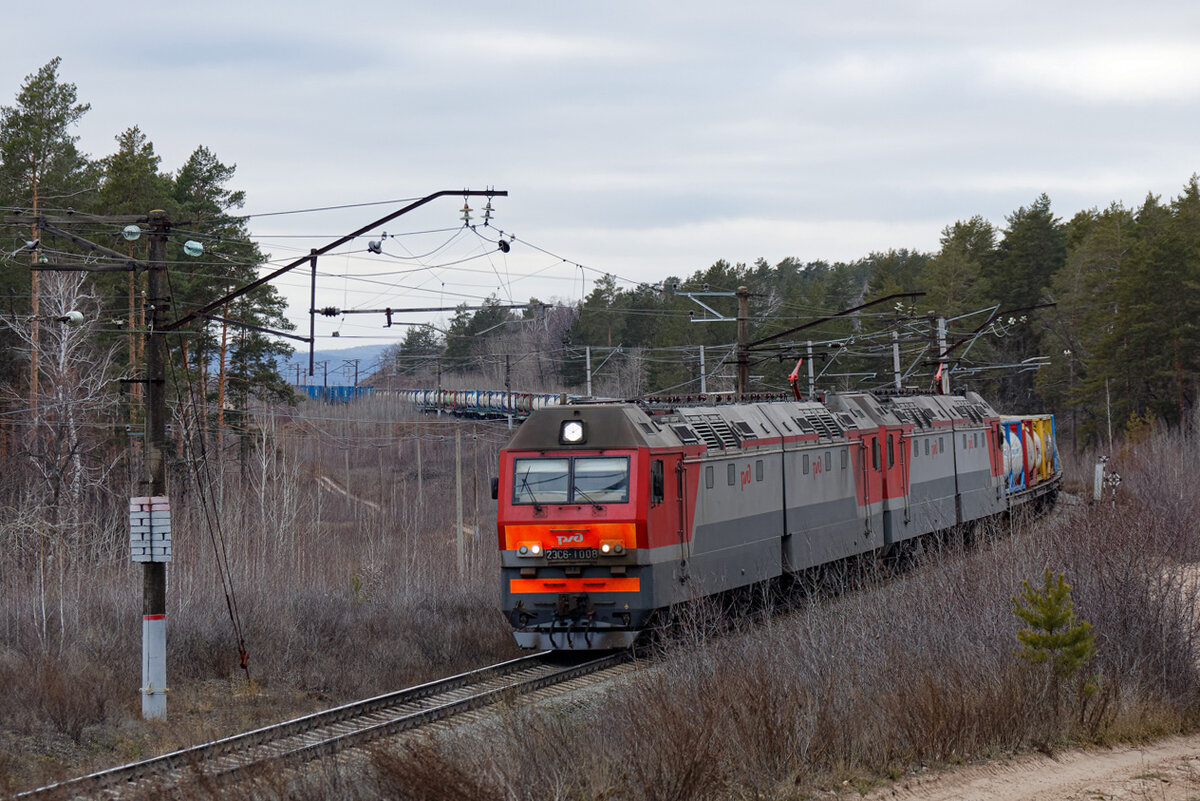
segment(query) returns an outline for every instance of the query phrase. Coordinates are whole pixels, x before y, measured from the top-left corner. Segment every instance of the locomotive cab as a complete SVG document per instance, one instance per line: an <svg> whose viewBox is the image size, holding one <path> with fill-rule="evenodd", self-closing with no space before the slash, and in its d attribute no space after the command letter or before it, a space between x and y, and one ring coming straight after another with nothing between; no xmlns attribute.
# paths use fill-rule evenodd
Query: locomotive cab
<svg viewBox="0 0 1200 801"><path fill-rule="evenodd" d="M548 407L531 415L501 454L497 486L499 543L502 573L502 609L513 628L517 643L526 648L624 648L630 646L647 621L651 606L645 600L650 589L638 566L645 540L647 513L655 487L647 444L622 407ZM661 461L656 480L662 482Z"/></svg>

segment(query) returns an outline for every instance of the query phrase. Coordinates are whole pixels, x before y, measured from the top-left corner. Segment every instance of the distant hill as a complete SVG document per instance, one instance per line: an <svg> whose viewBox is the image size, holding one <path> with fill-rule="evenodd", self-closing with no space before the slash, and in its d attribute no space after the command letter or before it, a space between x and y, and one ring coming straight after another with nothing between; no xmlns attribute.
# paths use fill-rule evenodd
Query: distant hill
<svg viewBox="0 0 1200 801"><path fill-rule="evenodd" d="M360 383L368 376L376 370L383 355L389 345L375 344L336 349L319 349L314 352L315 374L311 379L307 374L309 361L307 350L300 346L289 359L279 365L280 372L288 381L302 385L313 384L322 384L326 376L328 386L348 386L354 384L354 369L353 360L358 359L358 374ZM322 362L327 363L323 369ZM297 372L300 378L297 383ZM299 372L295 366L299 364Z"/></svg>

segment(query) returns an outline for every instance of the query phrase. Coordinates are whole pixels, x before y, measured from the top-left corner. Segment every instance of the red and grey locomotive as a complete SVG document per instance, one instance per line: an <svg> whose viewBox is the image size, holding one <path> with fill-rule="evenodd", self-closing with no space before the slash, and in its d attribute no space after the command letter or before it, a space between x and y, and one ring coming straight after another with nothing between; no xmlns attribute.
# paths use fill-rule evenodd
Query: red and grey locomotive
<svg viewBox="0 0 1200 801"><path fill-rule="evenodd" d="M522 647L604 649L630 647L657 610L869 552L886 552L915 537L989 517L1054 492L1061 480L1051 415L1000 416L978 395L915 395L858 392L829 394L821 401L779 401L659 408L629 403L577 403L536 409L500 454L498 524L502 571L502 607Z"/></svg>

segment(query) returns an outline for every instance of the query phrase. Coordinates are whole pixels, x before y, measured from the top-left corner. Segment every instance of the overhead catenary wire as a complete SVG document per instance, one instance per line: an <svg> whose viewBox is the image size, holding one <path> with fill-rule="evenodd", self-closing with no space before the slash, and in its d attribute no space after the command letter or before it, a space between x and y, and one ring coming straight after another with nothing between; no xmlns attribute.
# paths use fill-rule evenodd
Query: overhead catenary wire
<svg viewBox="0 0 1200 801"><path fill-rule="evenodd" d="M228 612L237 642L240 666L250 681L249 657L229 565L228 549L215 496L211 491L210 480L211 471L203 426L196 426L196 437L199 443L198 460L190 437L182 437L185 447L194 454L187 460L192 469L207 530L214 549L215 561L225 597ZM196 399L194 384L186 374L183 380L187 387L192 419L198 421L203 419L200 406ZM173 381L178 385L174 360L167 359ZM167 279L170 292L175 295L168 270ZM199 470L202 463L205 470Z"/></svg>
<svg viewBox="0 0 1200 801"><path fill-rule="evenodd" d="M362 249L351 249L331 250L327 255L341 255L346 261L346 269L340 273L321 270L320 277L337 277L343 280L344 307L379 305L377 287L384 288L391 293L423 292L475 300L485 299L485 295L454 291L456 287L477 287L479 283L446 281L443 275L436 288L417 286L385 280L390 275L444 272L490 274L499 281L498 290L511 296L514 276L506 274L501 276L492 250L452 258L433 264L421 264L408 270L356 273L350 262L363 256ZM570 276L545 276L541 275L559 265L597 274L607 275L631 285L645 286L644 282L633 281L609 270L602 270L561 256L547 248L486 223L482 226L472 225L425 229L425 233L446 234L435 247L422 249L418 254L408 249L408 256L390 253L384 254L388 259L422 261L445 250L450 244L463 238L465 231L474 234L481 243L495 243L487 233L494 230L500 239L519 244L557 261L528 276L553 277L571 282ZM194 235L216 243L229 238L216 232L210 236L207 232L231 226L241 226L254 217L278 216L372 205L383 205L392 201L377 201L367 203L317 207L259 214L230 215L205 226L177 229L177 233ZM250 262L212 250L214 259L195 264L201 267L223 263L259 270L279 261L272 259ZM599 312L632 316L659 316L681 314L675 309L642 309L609 307ZM355 334L346 331L370 331L366 327L349 325L343 320L340 333L347 339L376 338L369 333ZM812 311L817 309L803 304L782 301L775 307L781 310ZM846 347L841 354L845 356L870 357L876 355L872 350ZM381 234L381 241L397 241L421 232ZM473 270L465 264L486 257L489 269ZM829 341L847 342L845 334L831 338L834 332L817 330ZM755 318L758 323L790 319L783 314ZM858 319L869 319L871 313L858 313ZM859 341L870 341L870 335L859 334ZM651 350L647 361L654 363L658 361ZM189 274L209 278L206 273L193 271ZM795 348L801 343L780 343ZM280 280L279 285L299 286ZM351 301L351 292L361 296ZM352 283L361 285L362 289L351 287ZM180 308L186 309L192 304L181 304Z"/></svg>

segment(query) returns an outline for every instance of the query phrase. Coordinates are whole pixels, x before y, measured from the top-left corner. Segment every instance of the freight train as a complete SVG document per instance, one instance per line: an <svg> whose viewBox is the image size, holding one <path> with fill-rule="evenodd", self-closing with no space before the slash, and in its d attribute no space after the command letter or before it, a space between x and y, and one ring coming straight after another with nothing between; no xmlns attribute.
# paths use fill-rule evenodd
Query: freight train
<svg viewBox="0 0 1200 801"><path fill-rule="evenodd" d="M534 411L576 397L558 394L510 392L502 390L420 389L404 389L389 392L427 412L443 412L460 417L470 417L482 419L496 419L508 416L524 418Z"/></svg>
<svg viewBox="0 0 1200 801"><path fill-rule="evenodd" d="M500 454L499 474L492 487L497 500L503 610L521 647L544 649L612 649L630 647L662 609L863 555L892 553L928 534L967 526L1023 505L1052 499L1062 480L1052 415L1001 416L977 393L954 395L848 392L812 400L655 406L647 404L580 401L535 409Z"/></svg>

